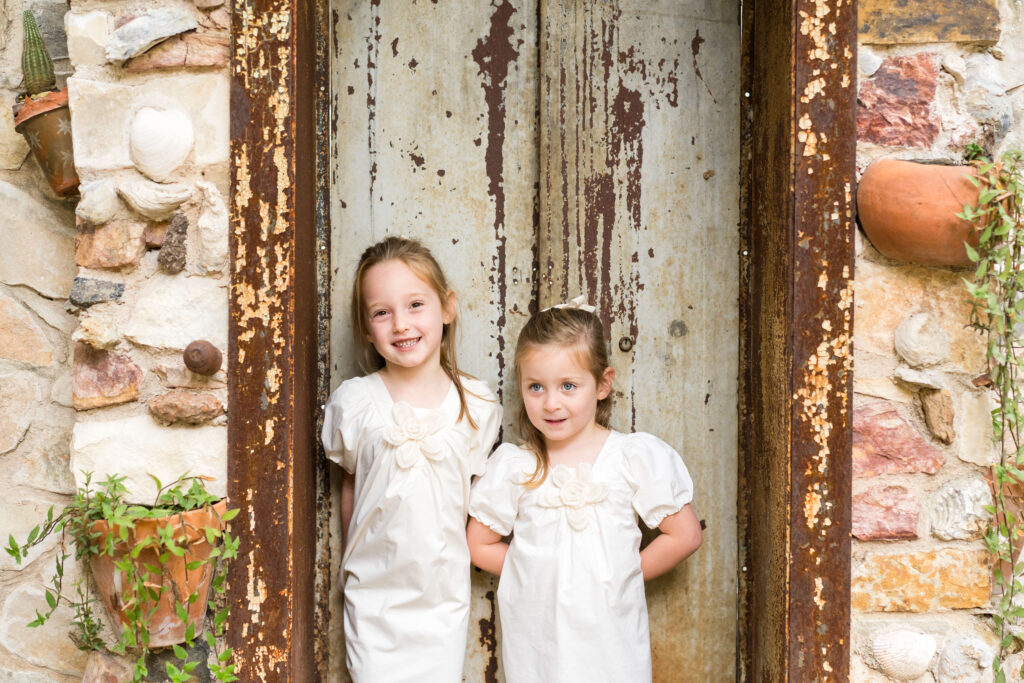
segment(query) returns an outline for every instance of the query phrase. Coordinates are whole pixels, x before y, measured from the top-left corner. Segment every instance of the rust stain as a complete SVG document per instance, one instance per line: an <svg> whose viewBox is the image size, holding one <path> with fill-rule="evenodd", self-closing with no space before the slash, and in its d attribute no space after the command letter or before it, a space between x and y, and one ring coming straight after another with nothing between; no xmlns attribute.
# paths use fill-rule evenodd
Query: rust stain
<svg viewBox="0 0 1024 683"><path fill-rule="evenodd" d="M498 667L497 654L498 654L496 604L495 592L491 590L485 593L485 597L489 602L490 616L479 620L480 635L478 643L488 651L488 661L483 674L487 683L497 683L497 671Z"/></svg>
<svg viewBox="0 0 1024 683"><path fill-rule="evenodd" d="M497 286L498 299L494 306L499 311L496 323L498 329L496 358L499 366L499 378L505 374L505 339L507 286L506 277L505 189L503 179L504 147L506 127L505 114L505 89L510 66L520 55L512 40L514 32L511 21L516 8L507 0L495 3L495 8L491 16L488 34L479 39L471 54L478 68L487 108L487 142L485 152L485 167L489 182L488 193L494 203L494 221L493 226L497 248L492 260L491 282Z"/></svg>
<svg viewBox="0 0 1024 683"><path fill-rule="evenodd" d="M370 0L370 12L371 24L366 38L367 62L366 70L367 76L367 91L366 102L368 115L367 130L367 140L370 165L370 175L369 190L370 197L369 210L372 223L374 209L374 195L377 170L376 115L377 83L377 70L381 35L379 30L380 22L380 0Z"/></svg>
<svg viewBox="0 0 1024 683"><path fill-rule="evenodd" d="M698 57L701 45L706 41L700 35L699 27L695 31L695 36L691 41L692 65L696 76L705 87L710 95L711 94L713 99L713 94L703 77L698 64Z"/></svg>

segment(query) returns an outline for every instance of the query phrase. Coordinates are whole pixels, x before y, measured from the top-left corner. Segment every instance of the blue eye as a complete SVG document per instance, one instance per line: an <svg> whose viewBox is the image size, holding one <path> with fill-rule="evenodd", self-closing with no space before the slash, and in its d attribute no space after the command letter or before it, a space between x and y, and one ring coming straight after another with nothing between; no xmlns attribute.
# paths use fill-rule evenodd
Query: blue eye
<svg viewBox="0 0 1024 683"><path fill-rule="evenodd" d="M565 391L571 391L576 388L575 384L571 382L563 382L561 386L562 390Z"/></svg>
<svg viewBox="0 0 1024 683"><path fill-rule="evenodd" d="M387 315L387 311L382 309L371 312L370 317L373 318L379 318Z"/></svg>
<svg viewBox="0 0 1024 683"><path fill-rule="evenodd" d="M411 308L417 308L422 307L426 304L425 303L421 301L416 301L411 304L410 305Z"/></svg>
<svg viewBox="0 0 1024 683"><path fill-rule="evenodd" d="M533 383L529 385L528 385L527 389L531 392L538 392L542 390L541 384L537 383Z"/></svg>

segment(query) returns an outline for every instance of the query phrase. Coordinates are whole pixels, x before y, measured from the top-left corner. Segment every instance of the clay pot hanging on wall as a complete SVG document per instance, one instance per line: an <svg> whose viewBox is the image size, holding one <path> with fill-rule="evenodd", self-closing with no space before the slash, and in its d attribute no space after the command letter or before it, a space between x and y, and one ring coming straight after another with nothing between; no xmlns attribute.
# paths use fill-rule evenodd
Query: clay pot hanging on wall
<svg viewBox="0 0 1024 683"><path fill-rule="evenodd" d="M964 244L977 246L978 236L971 223L956 217L967 204L977 205L979 190L969 179L974 173L973 167L888 159L874 161L864 172L857 189L857 209L859 221L872 245L884 255L897 260L933 266L971 266Z"/></svg>
<svg viewBox="0 0 1024 683"><path fill-rule="evenodd" d="M66 196L77 192L79 181L74 161L71 132L71 120L68 105L68 92L66 87L59 91L45 93L36 97L29 97L14 106L15 130L24 136L49 183L56 194Z"/></svg>
<svg viewBox="0 0 1024 683"><path fill-rule="evenodd" d="M155 569L146 585L162 595L156 604L143 600L140 606L144 614L152 610L149 620L149 647L160 647L184 642L188 624L193 624L196 634L201 633L212 579L212 565L206 564L197 569L187 570L188 563L208 559L213 548L202 531L207 527L224 529L222 518L227 508L227 502L222 500L211 507L202 508L161 518L138 520L128 533L127 540L115 541L115 556L104 554L91 557L91 570L101 597L112 619L119 624L131 624L125 610L139 606L138 600L129 594L130 588L116 567L134 547L149 537L157 537L161 528L172 527L175 539L184 533L187 540L179 545L186 550L184 556L171 556L162 566L157 557L159 548L151 545L142 549L132 561L140 569L147 566ZM93 524L93 531L99 534L97 543L103 546L112 528L103 520ZM188 622L178 619L175 608L176 599L188 605ZM194 592L198 598L189 604L187 600ZM120 534L120 528L114 527L113 534Z"/></svg>

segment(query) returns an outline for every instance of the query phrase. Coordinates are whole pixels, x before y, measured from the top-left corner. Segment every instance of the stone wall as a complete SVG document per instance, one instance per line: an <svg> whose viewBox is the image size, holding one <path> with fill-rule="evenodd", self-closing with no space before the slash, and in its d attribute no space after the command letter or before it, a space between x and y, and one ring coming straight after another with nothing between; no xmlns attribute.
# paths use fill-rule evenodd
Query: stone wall
<svg viewBox="0 0 1024 683"><path fill-rule="evenodd" d="M128 476L134 500L151 503L155 494L149 473L167 483L185 472L215 476L211 489L223 494L226 481L225 378L223 368L211 377L189 371L183 363L182 350L193 340L208 340L224 354L227 344L227 254L229 14L222 1L0 0L0 202L5 214L0 224L0 488L8 499L0 519L0 538L24 538L51 505L63 505L89 470L97 480L112 472ZM80 681L88 659L67 638L70 615L62 610L41 630L24 626L44 604L42 592L53 566L55 539L18 567L4 554L0 559L0 682ZM10 108L20 90L21 9L32 8L54 61L59 85L68 85L76 166L81 180L81 198L62 200L52 193L22 137L14 131Z"/></svg>
<svg viewBox="0 0 1024 683"><path fill-rule="evenodd" d="M968 270L910 265L885 258L858 231L856 266L853 528L851 681L911 680L948 682L993 680L989 669L997 642L987 617L992 590L991 561L981 539L989 520L982 506L992 504L986 469L998 456L991 429L992 392L975 380L987 371L983 339L967 327L970 308L962 278L973 274ZM975 141L994 154L1024 143L1024 101L1019 86L1024 83L1024 26L1020 4L993 0L940 0L930 3L896 3L879 0L861 0L859 17L858 170L881 157L963 161L965 146Z"/></svg>

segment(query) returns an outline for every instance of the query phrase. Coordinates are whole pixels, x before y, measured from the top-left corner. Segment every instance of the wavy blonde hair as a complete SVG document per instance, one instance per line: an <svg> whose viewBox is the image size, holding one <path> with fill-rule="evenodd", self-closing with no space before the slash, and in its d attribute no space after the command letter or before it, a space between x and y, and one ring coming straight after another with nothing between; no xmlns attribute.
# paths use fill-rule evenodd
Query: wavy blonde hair
<svg viewBox="0 0 1024 683"><path fill-rule="evenodd" d="M609 355L601 321L594 313L572 308L550 308L532 316L519 335L514 356L515 377L520 403L516 423L518 431L526 446L534 455L537 461L533 474L522 483L528 488L536 488L545 481L549 468L549 458L543 435L530 421L522 398L521 375L523 358L538 347L552 345L570 349L576 354L581 366L591 373L598 385L602 382L605 371L610 366ZM598 400L595 417L597 424L609 429L612 406L612 391L606 397Z"/></svg>
<svg viewBox="0 0 1024 683"><path fill-rule="evenodd" d="M367 248L362 254L356 271L351 300L351 313L355 346L359 353L360 366L368 375L385 367L385 360L368 340L369 332L369 318L364 302L364 281L366 273L375 265L394 260L400 261L437 294L443 307L447 305L447 299L450 291L443 271L431 252L417 240L394 236L389 236ZM456 357L456 333L457 317L454 311L451 322L443 325L442 338L440 348L440 364L455 386L460 402L459 421L465 417L473 429L479 428L468 409L465 388L461 379L469 376L459 370Z"/></svg>

